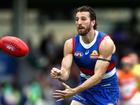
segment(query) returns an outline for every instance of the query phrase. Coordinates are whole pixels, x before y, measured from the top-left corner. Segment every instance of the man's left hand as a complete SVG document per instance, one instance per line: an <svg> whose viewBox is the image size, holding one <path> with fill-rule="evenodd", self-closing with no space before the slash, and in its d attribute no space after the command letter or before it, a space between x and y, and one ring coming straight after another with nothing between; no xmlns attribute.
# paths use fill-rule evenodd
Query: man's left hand
<svg viewBox="0 0 140 105"><path fill-rule="evenodd" d="M66 99L64 98L69 98L76 94L76 91L72 88L63 82L62 83L62 84L65 88L65 90L55 90L54 94L53 92L53 97L58 99L56 100L59 101Z"/></svg>

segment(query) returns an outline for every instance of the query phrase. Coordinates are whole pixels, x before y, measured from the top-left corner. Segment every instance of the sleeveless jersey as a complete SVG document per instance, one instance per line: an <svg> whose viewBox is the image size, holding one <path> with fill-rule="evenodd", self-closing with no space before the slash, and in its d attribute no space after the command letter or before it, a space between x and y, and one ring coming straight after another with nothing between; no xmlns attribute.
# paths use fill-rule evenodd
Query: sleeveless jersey
<svg viewBox="0 0 140 105"><path fill-rule="evenodd" d="M97 84L88 89L85 90L74 96L73 95L73 100L75 100L86 105L117 105L117 103L119 96L118 80L117 78L115 64L116 66L115 58L115 54L112 54L112 57L110 61L110 64L107 69L106 73L105 73L103 78L100 83ZM108 35L102 32L100 32L96 31L96 33L94 39L90 44L86 44L82 41L82 37L79 35L75 35L73 38L73 54L74 62L76 63L80 70L80 82L79 86L81 84L93 75L94 75L94 70L97 59L100 54L99 53L99 48L100 44L105 37L108 36Z"/></svg>
<svg viewBox="0 0 140 105"><path fill-rule="evenodd" d="M94 70L97 59L99 55L99 48L100 44L105 37L110 35L108 35L102 32L96 31L95 31L96 33L94 39L91 43L87 44L84 43L81 36L79 35L78 34L73 37L73 49L72 54L73 52L74 62L76 63L80 70L80 76L85 78L86 79L93 75L94 74ZM113 53L111 58L110 63L105 74L104 75L103 79L106 79L112 77L115 73L116 75L116 67L115 69L116 63L116 58L115 53L114 55Z"/></svg>

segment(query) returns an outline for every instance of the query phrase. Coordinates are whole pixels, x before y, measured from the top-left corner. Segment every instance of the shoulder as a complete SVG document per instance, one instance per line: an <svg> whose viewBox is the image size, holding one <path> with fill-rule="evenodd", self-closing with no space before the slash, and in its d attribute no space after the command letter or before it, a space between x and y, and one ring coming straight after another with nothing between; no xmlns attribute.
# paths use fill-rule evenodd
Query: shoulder
<svg viewBox="0 0 140 105"><path fill-rule="evenodd" d="M99 46L104 46L105 45L111 47L111 46L115 46L113 41L110 37L109 35L105 35L102 41L101 40L101 45Z"/></svg>
<svg viewBox="0 0 140 105"><path fill-rule="evenodd" d="M73 46L73 38L69 38L71 39L67 39L64 44L64 55L68 54L72 54Z"/></svg>
<svg viewBox="0 0 140 105"><path fill-rule="evenodd" d="M68 38L65 42L65 45L71 45L73 39L71 37L69 40Z"/></svg>
<svg viewBox="0 0 140 105"><path fill-rule="evenodd" d="M65 45L71 45L72 47L72 45L75 41L78 37L79 39L79 35L78 34L74 34L73 36L65 41Z"/></svg>
<svg viewBox="0 0 140 105"><path fill-rule="evenodd" d="M106 55L110 54L109 55L115 52L116 48L114 43L112 39L111 39L109 35L105 35L105 36L101 42L99 48L99 52L102 53L106 54Z"/></svg>

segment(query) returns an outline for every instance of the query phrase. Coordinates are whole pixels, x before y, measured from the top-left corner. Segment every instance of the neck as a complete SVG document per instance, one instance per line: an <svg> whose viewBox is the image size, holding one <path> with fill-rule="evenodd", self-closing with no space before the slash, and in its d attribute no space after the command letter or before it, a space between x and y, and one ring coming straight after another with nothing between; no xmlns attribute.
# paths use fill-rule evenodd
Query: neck
<svg viewBox="0 0 140 105"><path fill-rule="evenodd" d="M91 29L87 35L83 36L82 37L83 42L88 44L89 43L93 41L95 37L95 33L96 34L94 29Z"/></svg>

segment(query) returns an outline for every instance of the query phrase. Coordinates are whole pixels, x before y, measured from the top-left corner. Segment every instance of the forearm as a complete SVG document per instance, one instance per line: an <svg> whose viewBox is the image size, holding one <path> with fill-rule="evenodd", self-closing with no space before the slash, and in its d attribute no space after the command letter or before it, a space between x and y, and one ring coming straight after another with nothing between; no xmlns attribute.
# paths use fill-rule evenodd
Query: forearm
<svg viewBox="0 0 140 105"><path fill-rule="evenodd" d="M75 91L78 93L92 87L93 86L94 86L101 82L102 79L106 71L109 64L109 62L101 61L100 60L96 62L96 65L94 71L94 75L89 78L80 85L79 86L75 88Z"/></svg>
<svg viewBox="0 0 140 105"><path fill-rule="evenodd" d="M68 72L71 70L68 70L61 68L61 73L60 80L62 81L66 81L69 77L70 73Z"/></svg>
<svg viewBox="0 0 140 105"><path fill-rule="evenodd" d="M101 79L102 81L102 76L101 76L94 74L93 76L89 78L83 83L77 87L73 89L77 92L75 93L77 93L81 92L89 88L90 88L95 85L99 83L100 83Z"/></svg>
<svg viewBox="0 0 140 105"><path fill-rule="evenodd" d="M63 81L65 81L69 78L71 66L72 65L72 61L73 57L72 54L69 54L63 58L61 65L61 72L60 79Z"/></svg>

